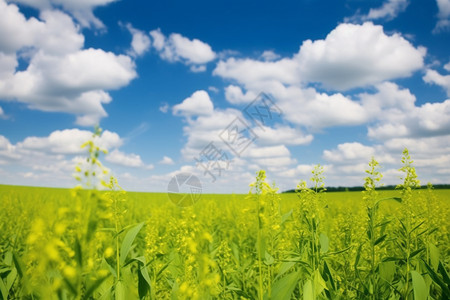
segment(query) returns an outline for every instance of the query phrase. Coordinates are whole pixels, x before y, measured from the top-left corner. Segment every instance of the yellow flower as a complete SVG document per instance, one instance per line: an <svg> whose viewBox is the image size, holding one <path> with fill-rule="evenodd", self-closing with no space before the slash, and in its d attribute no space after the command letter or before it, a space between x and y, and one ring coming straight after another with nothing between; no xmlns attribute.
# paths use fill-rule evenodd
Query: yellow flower
<svg viewBox="0 0 450 300"><path fill-rule="evenodd" d="M105 258L109 258L113 256L114 255L114 251L112 247L108 247L104 252L104 254Z"/></svg>
<svg viewBox="0 0 450 300"><path fill-rule="evenodd" d="M74 267L70 266L65 266L63 270L63 274L68 278L72 279L76 277L76 269Z"/></svg>

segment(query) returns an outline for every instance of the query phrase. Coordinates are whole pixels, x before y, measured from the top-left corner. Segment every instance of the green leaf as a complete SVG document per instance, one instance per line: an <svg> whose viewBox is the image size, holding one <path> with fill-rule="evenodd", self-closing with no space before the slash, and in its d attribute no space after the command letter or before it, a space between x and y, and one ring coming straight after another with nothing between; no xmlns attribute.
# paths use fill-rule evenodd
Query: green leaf
<svg viewBox="0 0 450 300"><path fill-rule="evenodd" d="M380 203L380 202L388 200L393 200L399 203L403 202L402 201L402 198L396 197L386 197L388 198L383 198L378 200L375 204L374 206L377 207Z"/></svg>
<svg viewBox="0 0 450 300"><path fill-rule="evenodd" d="M303 300L316 300L314 299L313 286L311 280L307 280L304 285L303 290Z"/></svg>
<svg viewBox="0 0 450 300"><path fill-rule="evenodd" d="M16 268L13 268L11 272L10 272L6 278L6 288L8 292L10 292L9 291L13 285L15 280L16 280L17 275L17 271Z"/></svg>
<svg viewBox="0 0 450 300"><path fill-rule="evenodd" d="M89 299L90 297L95 291L109 276L108 274L107 276L103 277L100 278L95 281L94 282L86 291L83 298L85 299Z"/></svg>
<svg viewBox="0 0 450 300"><path fill-rule="evenodd" d="M411 253L409 258L412 258L417 255L421 252L425 250L425 248L421 248L421 249L416 250Z"/></svg>
<svg viewBox="0 0 450 300"><path fill-rule="evenodd" d="M429 247L430 257L431 266L435 272L438 268L439 262L439 251L435 245L431 243L429 243Z"/></svg>
<svg viewBox="0 0 450 300"><path fill-rule="evenodd" d="M77 237L75 240L74 250L75 248L75 258L79 266L82 267L82 261L83 263L82 256L82 252L81 245Z"/></svg>
<svg viewBox="0 0 450 300"><path fill-rule="evenodd" d="M2 299L6 300L7 298L8 300L8 294L9 294L7 290L5 285L4 284L3 280L0 279L0 290L2 297Z"/></svg>
<svg viewBox="0 0 450 300"><path fill-rule="evenodd" d="M281 218L281 225L283 224L289 220L290 220L293 212L293 209L290 210L290 211L284 214Z"/></svg>
<svg viewBox="0 0 450 300"><path fill-rule="evenodd" d="M316 269L314 273L314 289L315 295L320 295L325 288L326 290L326 283L322 277L319 271L319 269Z"/></svg>
<svg viewBox="0 0 450 300"><path fill-rule="evenodd" d="M354 266L355 270L357 267L360 259L361 253L361 251L363 244L360 244L360 245L357 250L356 255Z"/></svg>
<svg viewBox="0 0 450 300"><path fill-rule="evenodd" d="M23 264L19 256L14 252L13 255L13 261L18 273L20 277L23 277L23 273L24 267L23 269Z"/></svg>
<svg viewBox="0 0 450 300"><path fill-rule="evenodd" d="M122 264L124 263L126 258L137 235L143 226L144 222L138 224L129 230L125 236L125 237L122 243L120 253L120 263Z"/></svg>
<svg viewBox="0 0 450 300"><path fill-rule="evenodd" d="M326 261L324 261L324 266L323 273L324 271L324 276L323 276L326 281L329 281L331 286L333 290L336 290L336 286L331 272L331 269Z"/></svg>
<svg viewBox="0 0 450 300"><path fill-rule="evenodd" d="M277 275L275 279L276 280L283 275L293 267L296 263L297 262L291 261L289 262L282 262L279 268L278 274Z"/></svg>
<svg viewBox="0 0 450 300"><path fill-rule="evenodd" d="M139 265L138 278L138 286L139 298L141 298L145 297L150 290L151 288L151 279L150 279L146 265L147 265L146 260L144 256L142 256L134 258L134 260L138 261Z"/></svg>
<svg viewBox="0 0 450 300"><path fill-rule="evenodd" d="M324 233L320 233L319 237L320 245L320 251L321 253L325 253L328 252L329 248L329 240L328 236Z"/></svg>
<svg viewBox="0 0 450 300"><path fill-rule="evenodd" d="M440 286L444 295L446 295L450 300L450 292L449 285L450 287L450 282L447 281L447 283L433 270L431 266L430 266L423 260L425 266L428 272L428 274L435 283ZM442 263L439 263L439 267L438 270L441 271L441 267ZM446 273L444 268L444 273Z"/></svg>
<svg viewBox="0 0 450 300"><path fill-rule="evenodd" d="M261 235L257 241L256 244L256 248L258 252L257 254L258 254L259 259L263 260L265 255L266 249L266 239Z"/></svg>
<svg viewBox="0 0 450 300"><path fill-rule="evenodd" d="M265 255L264 264L266 264L268 266L273 264L275 260L267 251L265 251Z"/></svg>
<svg viewBox="0 0 450 300"><path fill-rule="evenodd" d="M391 282L394 277L396 269L396 266L394 261L383 261L385 262L381 262L379 266L379 274L382 279L389 283Z"/></svg>
<svg viewBox="0 0 450 300"><path fill-rule="evenodd" d="M271 299L288 300L290 300L293 292L295 288L300 277L300 276L299 272L295 272L287 275L278 280L273 284L272 288L272 292Z"/></svg>
<svg viewBox="0 0 450 300"><path fill-rule="evenodd" d="M115 269L107 262L105 258L103 258L102 261L103 265L107 267L111 274L116 278L117 278L117 273Z"/></svg>
<svg viewBox="0 0 450 300"><path fill-rule="evenodd" d="M442 276L444 281L447 285L449 288L450 286L450 279L448 274L442 262L440 261L439 265L438 270Z"/></svg>
<svg viewBox="0 0 450 300"><path fill-rule="evenodd" d="M125 289L122 281L118 281L115 287L115 299L118 300L124 300L126 299L125 294Z"/></svg>
<svg viewBox="0 0 450 300"><path fill-rule="evenodd" d="M388 234L386 234L382 236L377 239L374 243L375 246L382 242L386 239L387 235Z"/></svg>
<svg viewBox="0 0 450 300"><path fill-rule="evenodd" d="M148 294L149 290L149 286L143 276L141 272L139 270L138 275L138 290L139 298L141 299L143 298Z"/></svg>
<svg viewBox="0 0 450 300"><path fill-rule="evenodd" d="M428 294L428 290L426 286L425 282L423 278L419 273L415 271L411 271L412 281L413 282L414 298L416 300L427 300Z"/></svg>

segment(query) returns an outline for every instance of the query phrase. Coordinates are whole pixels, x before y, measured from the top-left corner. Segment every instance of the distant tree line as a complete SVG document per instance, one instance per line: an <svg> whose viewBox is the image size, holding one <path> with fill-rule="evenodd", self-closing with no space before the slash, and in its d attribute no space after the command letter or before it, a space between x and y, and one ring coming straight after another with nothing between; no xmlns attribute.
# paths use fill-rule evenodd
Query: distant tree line
<svg viewBox="0 0 450 300"><path fill-rule="evenodd" d="M325 187L326 191L329 192L337 192L356 191L363 191L364 187L363 186L359 186L349 187L337 186L339 187ZM376 189L378 190L394 190L396 189L396 185L384 185L386 186L381 186ZM450 189L450 184L437 184L432 186L435 189ZM281 193L295 193L295 189L291 189L289 190L284 191ZM427 185L423 185L419 188L422 189L427 189ZM320 191L324 188L319 188Z"/></svg>

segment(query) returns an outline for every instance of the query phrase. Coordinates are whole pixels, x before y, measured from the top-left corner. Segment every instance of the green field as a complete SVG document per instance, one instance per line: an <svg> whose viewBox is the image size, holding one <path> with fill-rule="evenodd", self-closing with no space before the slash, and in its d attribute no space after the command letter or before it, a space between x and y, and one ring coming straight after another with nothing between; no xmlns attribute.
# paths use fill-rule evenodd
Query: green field
<svg viewBox="0 0 450 300"><path fill-rule="evenodd" d="M99 192L94 191L8 186L0 186L0 286L3 299L229 299L448 299L449 286L448 273L450 246L450 190L414 190L408 203L389 200L381 201L375 215L361 192L317 193L311 189L295 194L277 194L267 185L261 185L249 195L205 195L193 206L181 208L173 204L165 193ZM406 196L400 190L378 192L377 199Z"/></svg>

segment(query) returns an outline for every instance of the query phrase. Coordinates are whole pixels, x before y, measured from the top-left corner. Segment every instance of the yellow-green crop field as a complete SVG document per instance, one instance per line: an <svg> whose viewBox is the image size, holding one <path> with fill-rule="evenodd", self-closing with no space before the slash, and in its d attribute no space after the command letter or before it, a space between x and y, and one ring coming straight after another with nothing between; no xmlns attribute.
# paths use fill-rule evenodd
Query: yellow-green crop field
<svg viewBox="0 0 450 300"><path fill-rule="evenodd" d="M262 185L251 195L204 195L194 206L179 208L169 201L167 194L110 192L6 186L0 186L0 286L2 299L298 299L448 299L449 286L448 273L450 245L449 234L450 190L417 190L412 192L410 205L390 199L380 202L375 216L370 210L361 192L317 193L313 190L290 194L278 194L271 192L270 187ZM381 191L377 198L403 197L401 191Z"/></svg>

